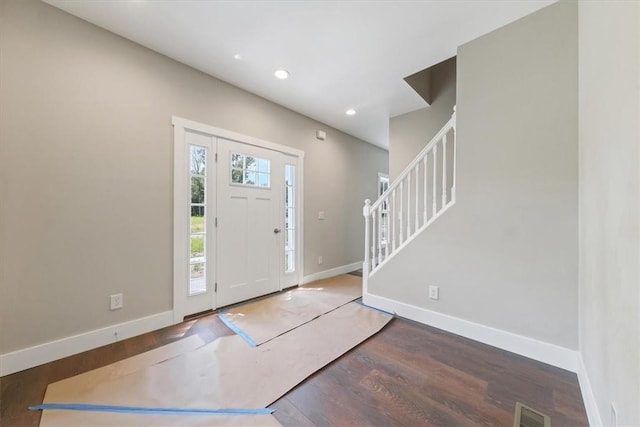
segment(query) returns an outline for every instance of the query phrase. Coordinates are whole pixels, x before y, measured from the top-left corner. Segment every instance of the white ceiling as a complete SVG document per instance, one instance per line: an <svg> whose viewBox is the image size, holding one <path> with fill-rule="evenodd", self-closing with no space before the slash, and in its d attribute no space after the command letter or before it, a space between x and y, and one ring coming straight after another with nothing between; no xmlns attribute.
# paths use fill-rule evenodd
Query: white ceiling
<svg viewBox="0 0 640 427"><path fill-rule="evenodd" d="M52 5L199 70L381 147L388 148L388 118L427 106L425 102L402 79L454 55L458 46L550 4L555 0L357 1L281 1L145 0L42 0ZM277 80L273 75L276 68L285 68L292 74L288 80ZM355 116L344 115L349 107L358 110ZM233 59L238 53L243 59Z"/></svg>

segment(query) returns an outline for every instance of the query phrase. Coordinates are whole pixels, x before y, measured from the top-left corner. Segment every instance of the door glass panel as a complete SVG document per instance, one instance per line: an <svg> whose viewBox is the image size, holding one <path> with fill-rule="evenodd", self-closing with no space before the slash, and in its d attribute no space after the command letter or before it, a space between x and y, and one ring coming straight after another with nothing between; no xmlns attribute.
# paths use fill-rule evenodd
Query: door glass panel
<svg viewBox="0 0 640 427"><path fill-rule="evenodd" d="M204 233L206 225L204 221L205 211L205 206L191 206L191 216L190 221L191 225L190 230L191 233Z"/></svg>
<svg viewBox="0 0 640 427"><path fill-rule="evenodd" d="M290 250L294 249L294 230L292 229L287 229L285 235L285 250Z"/></svg>
<svg viewBox="0 0 640 427"><path fill-rule="evenodd" d="M232 169L231 174L231 181L232 183L241 184L244 182L243 179L243 170L239 169Z"/></svg>
<svg viewBox="0 0 640 427"><path fill-rule="evenodd" d="M192 175L206 175L206 148L199 146L191 146L191 157L190 162Z"/></svg>
<svg viewBox="0 0 640 427"><path fill-rule="evenodd" d="M205 261L200 263L195 263L190 265L190 279L189 294L193 295L206 292L207 291L206 278L206 265Z"/></svg>
<svg viewBox="0 0 640 427"><path fill-rule="evenodd" d="M256 158L250 156L246 156L245 159L245 169L251 171L257 171L258 165L257 161L256 163Z"/></svg>
<svg viewBox="0 0 640 427"><path fill-rule="evenodd" d="M207 148L196 145L191 145L189 150L190 152L190 184L191 202L189 207L190 213L190 225L189 230L190 234L189 261L190 265L189 288L188 293L190 296L206 292L207 290L206 274L206 239L207 235L206 224L206 200L207 184L206 180L207 168Z"/></svg>
<svg viewBox="0 0 640 427"><path fill-rule="evenodd" d="M262 159L258 159L257 165L258 163L258 169L256 169L260 172L269 173L270 171L270 163L268 160Z"/></svg>
<svg viewBox="0 0 640 427"><path fill-rule="evenodd" d="M292 251L285 251L285 271L288 272L293 272L295 271L294 264L294 252Z"/></svg>
<svg viewBox="0 0 640 427"><path fill-rule="evenodd" d="M294 228L295 221L294 220L294 208L289 208L285 209L285 228L288 229Z"/></svg>
<svg viewBox="0 0 640 427"><path fill-rule="evenodd" d="M270 187L270 178L269 174L263 173L258 173L257 177L258 181L257 182L259 187Z"/></svg>
<svg viewBox="0 0 640 427"><path fill-rule="evenodd" d="M200 258L204 257L205 251L205 243L204 234L192 234L190 238L190 255L192 260L195 258Z"/></svg>
<svg viewBox="0 0 640 427"><path fill-rule="evenodd" d="M290 206L293 207L295 206L293 186L286 186L285 199L286 197L286 206Z"/></svg>
<svg viewBox="0 0 640 427"><path fill-rule="evenodd" d="M296 232L295 228L297 211L294 203L295 195L295 165L285 165L285 243L285 272L290 273L295 272L296 268L295 263L295 248Z"/></svg>
<svg viewBox="0 0 640 427"><path fill-rule="evenodd" d="M256 173L254 172L245 171L245 179L244 184L249 185L255 185L256 183Z"/></svg>
<svg viewBox="0 0 640 427"><path fill-rule="evenodd" d="M230 168L231 172L230 183L235 184L266 188L270 188L270 159L263 159L239 153L232 153Z"/></svg>
<svg viewBox="0 0 640 427"><path fill-rule="evenodd" d="M200 204L205 204L205 177L199 176L191 176L191 203Z"/></svg>

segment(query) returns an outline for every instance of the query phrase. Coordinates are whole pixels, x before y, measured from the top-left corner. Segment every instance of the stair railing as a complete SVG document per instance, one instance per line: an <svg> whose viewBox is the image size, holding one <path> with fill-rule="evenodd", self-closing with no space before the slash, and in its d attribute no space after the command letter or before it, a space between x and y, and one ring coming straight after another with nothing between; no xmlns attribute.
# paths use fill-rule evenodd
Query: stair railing
<svg viewBox="0 0 640 427"><path fill-rule="evenodd" d="M363 210L365 221L365 254L363 266L363 280L366 292L368 278L374 274L451 206L456 202L456 114L454 105L454 111L450 119L378 199L372 204L367 198Z"/></svg>

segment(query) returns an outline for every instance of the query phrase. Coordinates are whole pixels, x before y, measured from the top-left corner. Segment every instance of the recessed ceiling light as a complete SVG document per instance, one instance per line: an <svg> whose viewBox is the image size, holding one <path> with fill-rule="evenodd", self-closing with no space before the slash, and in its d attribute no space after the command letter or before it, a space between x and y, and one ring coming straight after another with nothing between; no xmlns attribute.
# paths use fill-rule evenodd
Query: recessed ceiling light
<svg viewBox="0 0 640 427"><path fill-rule="evenodd" d="M237 60L241 60L242 58L243 57L239 54L236 54L232 57Z"/></svg>
<svg viewBox="0 0 640 427"><path fill-rule="evenodd" d="M347 115L352 116L356 114L356 110L352 109L348 109L345 113Z"/></svg>
<svg viewBox="0 0 640 427"><path fill-rule="evenodd" d="M290 74L287 70L283 69L277 69L274 74L276 78L281 79L287 79L290 75Z"/></svg>

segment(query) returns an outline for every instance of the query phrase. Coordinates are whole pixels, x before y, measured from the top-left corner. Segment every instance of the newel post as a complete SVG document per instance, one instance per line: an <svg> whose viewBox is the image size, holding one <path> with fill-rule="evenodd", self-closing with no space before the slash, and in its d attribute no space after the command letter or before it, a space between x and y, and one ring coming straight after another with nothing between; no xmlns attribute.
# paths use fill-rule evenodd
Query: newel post
<svg viewBox="0 0 640 427"><path fill-rule="evenodd" d="M371 203L370 199L366 199L365 204L363 208L363 215L365 219L365 249L363 267L363 298L367 293L367 287L368 279L370 268L370 237L371 233L370 228L370 217L371 219L370 210Z"/></svg>

